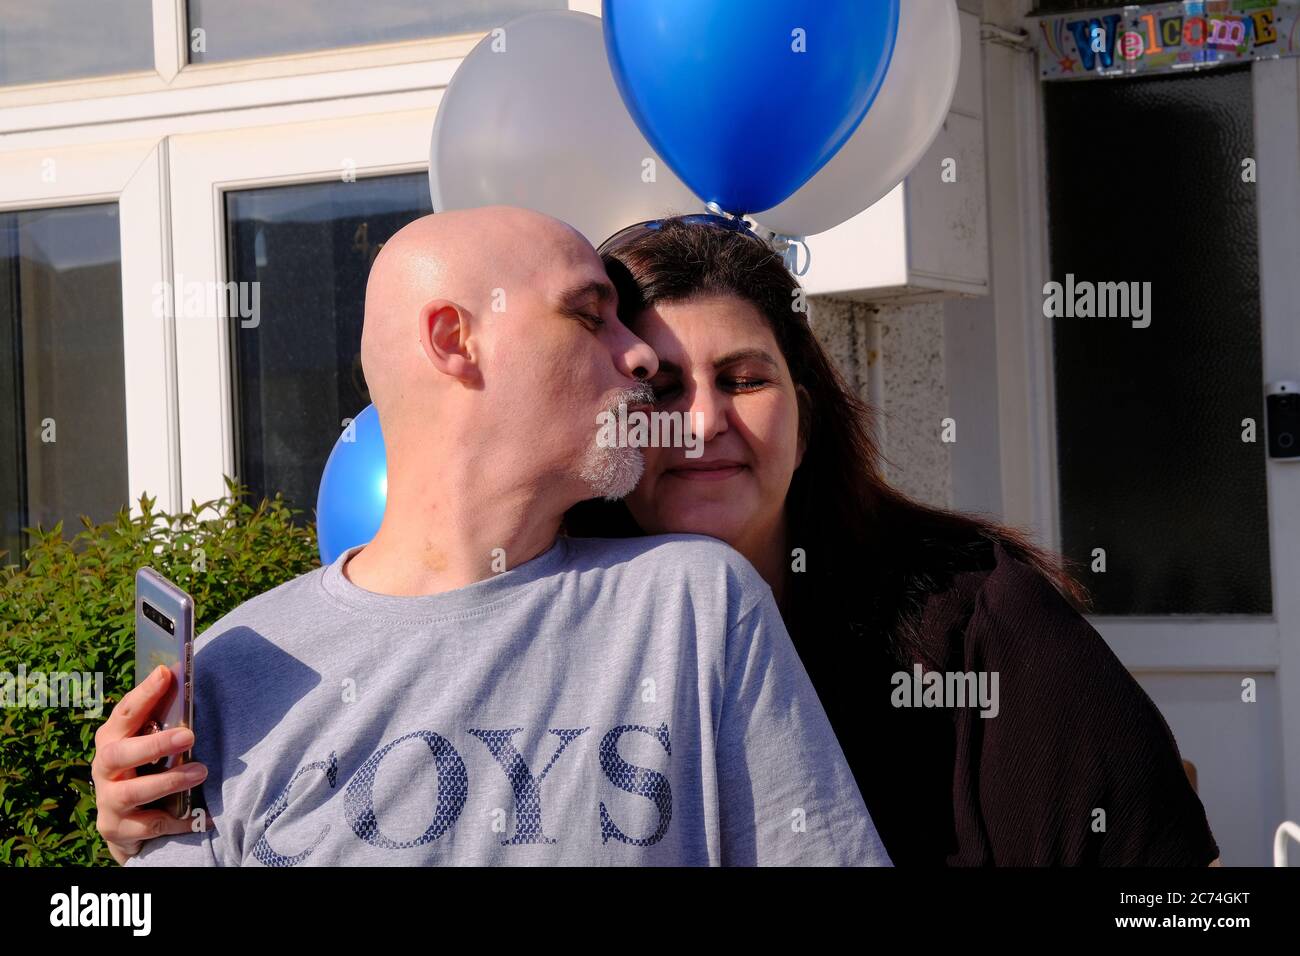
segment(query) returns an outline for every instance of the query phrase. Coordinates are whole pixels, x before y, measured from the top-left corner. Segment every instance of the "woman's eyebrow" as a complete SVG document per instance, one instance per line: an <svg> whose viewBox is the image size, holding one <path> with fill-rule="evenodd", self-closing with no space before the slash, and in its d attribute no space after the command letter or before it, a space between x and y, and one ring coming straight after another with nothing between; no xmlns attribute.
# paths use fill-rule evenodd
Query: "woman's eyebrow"
<svg viewBox="0 0 1300 956"><path fill-rule="evenodd" d="M757 348L735 350L716 359L712 363L714 369L718 370L742 361L751 360L759 361L774 369L779 369L779 365L769 352ZM682 372L680 365L661 357L658 364L661 373L680 376Z"/></svg>
<svg viewBox="0 0 1300 956"><path fill-rule="evenodd" d="M742 361L751 360L759 361L775 369L780 368L774 357L764 350L756 348L736 350L714 360L713 366L716 370Z"/></svg>

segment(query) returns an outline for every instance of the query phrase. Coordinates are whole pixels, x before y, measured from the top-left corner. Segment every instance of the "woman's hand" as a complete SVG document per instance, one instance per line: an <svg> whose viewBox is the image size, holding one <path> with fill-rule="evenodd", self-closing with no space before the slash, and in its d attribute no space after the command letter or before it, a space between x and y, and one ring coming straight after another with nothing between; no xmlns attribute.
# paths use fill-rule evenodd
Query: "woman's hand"
<svg viewBox="0 0 1300 956"><path fill-rule="evenodd" d="M192 746L195 737L189 728L176 728L163 732L136 736L165 695L173 678L170 668L160 664L141 684L125 695L95 734L96 751L91 765L97 812L96 826L119 865L138 852L144 842L157 836L190 832L191 821L157 809L140 808L165 796L197 787L207 775L207 768L196 762L160 773L139 775L136 771L169 756L182 754Z"/></svg>

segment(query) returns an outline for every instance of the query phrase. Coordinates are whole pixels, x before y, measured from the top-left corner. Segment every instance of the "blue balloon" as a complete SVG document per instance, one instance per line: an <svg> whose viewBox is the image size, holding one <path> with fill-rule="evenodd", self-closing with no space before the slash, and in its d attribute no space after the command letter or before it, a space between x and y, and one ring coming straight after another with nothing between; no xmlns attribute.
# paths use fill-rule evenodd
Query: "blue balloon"
<svg viewBox="0 0 1300 956"><path fill-rule="evenodd" d="M733 214L757 213L783 202L813 176L853 134L883 84L897 36L900 0L604 0L602 17L608 57L618 88L633 118L654 149L697 195Z"/></svg>
<svg viewBox="0 0 1300 956"><path fill-rule="evenodd" d="M369 542L378 531L385 509L387 485L386 452L377 412L373 404L365 408L336 442L326 463L319 488L316 519L320 557L323 564L329 564L351 547Z"/></svg>

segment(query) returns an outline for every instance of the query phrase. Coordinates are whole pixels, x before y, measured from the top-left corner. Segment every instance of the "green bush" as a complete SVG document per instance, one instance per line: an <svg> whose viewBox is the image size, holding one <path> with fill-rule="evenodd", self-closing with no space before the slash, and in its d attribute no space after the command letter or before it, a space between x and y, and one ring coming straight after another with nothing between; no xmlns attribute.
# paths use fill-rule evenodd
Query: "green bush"
<svg viewBox="0 0 1300 956"><path fill-rule="evenodd" d="M227 495L173 516L154 511L155 499L142 496L138 515L124 507L113 520L97 526L83 516L84 530L65 541L61 522L51 530L25 528L30 546L23 551L25 566L11 564L0 569L0 673L39 672L103 673L103 714L87 717L85 708L0 707L0 865L34 866L114 864L95 826L90 767L96 730L122 695L135 684L134 579L137 568L148 564L194 596L197 634L244 601L319 566L315 529L294 524L295 513L279 494L252 507L248 489L227 478Z"/></svg>

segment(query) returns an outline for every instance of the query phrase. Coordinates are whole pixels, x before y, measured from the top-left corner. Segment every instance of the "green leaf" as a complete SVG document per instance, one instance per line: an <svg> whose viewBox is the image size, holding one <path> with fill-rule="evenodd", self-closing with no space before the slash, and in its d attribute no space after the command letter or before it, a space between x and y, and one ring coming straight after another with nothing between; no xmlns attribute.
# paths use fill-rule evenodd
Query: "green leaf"
<svg viewBox="0 0 1300 956"><path fill-rule="evenodd" d="M195 596L198 632L244 601L319 566L315 530L307 519L298 520L280 494L251 504L249 489L226 476L226 495L171 514L157 511L157 499L142 493L134 508L124 505L112 519L96 526L79 518L80 528L24 528L19 554L0 553L0 671L33 670L102 673L105 713L99 718L86 718L82 709L16 707L0 709L0 866L116 866L94 825L94 792L89 783L95 731L134 682L134 575L140 566L151 563ZM199 547L205 553L206 571L194 571L192 563Z"/></svg>

